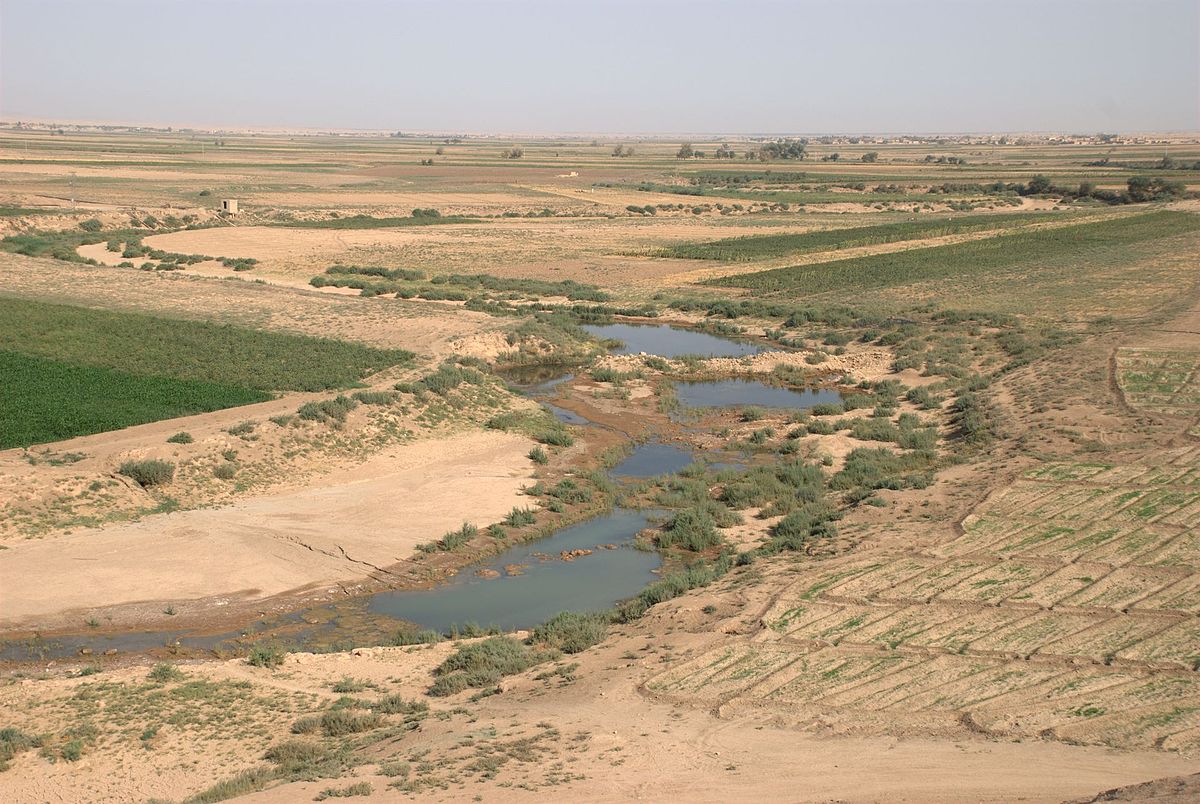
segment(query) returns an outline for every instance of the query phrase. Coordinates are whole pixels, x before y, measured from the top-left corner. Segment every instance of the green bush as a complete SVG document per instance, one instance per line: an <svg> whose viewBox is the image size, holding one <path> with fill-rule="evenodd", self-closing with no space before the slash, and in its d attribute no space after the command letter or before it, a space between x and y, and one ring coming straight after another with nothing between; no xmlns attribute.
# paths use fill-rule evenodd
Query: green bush
<svg viewBox="0 0 1200 804"><path fill-rule="evenodd" d="M586 613L562 612L534 629L527 642L534 645L540 644L567 654L576 654L604 640L607 633L608 621L607 614L594 612Z"/></svg>
<svg viewBox="0 0 1200 804"><path fill-rule="evenodd" d="M445 638L443 634L434 630L422 630L416 631L400 630L391 638L391 644L398 646L409 645L434 644L444 641Z"/></svg>
<svg viewBox="0 0 1200 804"><path fill-rule="evenodd" d="M213 471L213 476L218 479L225 480L231 480L236 476L237 468L235 464L227 462L216 466Z"/></svg>
<svg viewBox="0 0 1200 804"><path fill-rule="evenodd" d="M175 471L175 463L154 459L145 460L134 460L123 462L118 469L118 473L130 478L144 488L167 484L173 480Z"/></svg>
<svg viewBox="0 0 1200 804"><path fill-rule="evenodd" d="M528 456L531 460L540 465L545 465L549 462L549 458L545 450L540 446L536 446L528 452Z"/></svg>
<svg viewBox="0 0 1200 804"><path fill-rule="evenodd" d="M160 662L154 666L147 676L149 680L159 683L165 683L179 681L185 679L185 674L173 665L165 662Z"/></svg>
<svg viewBox="0 0 1200 804"><path fill-rule="evenodd" d="M459 646L455 652L434 669L435 682L429 691L429 695L440 696L450 695L470 687L478 688L493 685L504 676L522 672L538 663L555 658L559 655L557 651L535 651L512 637L498 636L481 641Z"/></svg>
<svg viewBox="0 0 1200 804"><path fill-rule="evenodd" d="M760 407L749 406L742 409L740 416L740 420L747 423L757 421L763 418L764 412Z"/></svg>
<svg viewBox="0 0 1200 804"><path fill-rule="evenodd" d="M819 403L810 407L808 412L814 416L838 415L847 411L842 403Z"/></svg>
<svg viewBox="0 0 1200 804"><path fill-rule="evenodd" d="M287 654L283 648L275 643L260 642L253 645L247 656L247 663L255 667L275 668L282 664Z"/></svg>
<svg viewBox="0 0 1200 804"><path fill-rule="evenodd" d="M388 405L396 400L396 394L386 391L359 391L352 394L352 398L358 402L369 405Z"/></svg>
<svg viewBox="0 0 1200 804"><path fill-rule="evenodd" d="M478 534L478 527L469 523L464 523L458 530L449 532L442 537L438 542L438 546L441 550L448 551L452 551L465 545Z"/></svg>
<svg viewBox="0 0 1200 804"><path fill-rule="evenodd" d="M528 525L533 525L536 521L536 514L531 509L527 508L514 507L504 519L504 524L510 527L519 528Z"/></svg>
<svg viewBox="0 0 1200 804"><path fill-rule="evenodd" d="M303 420L341 423L345 421L348 413L356 407L358 403L354 400L343 395L339 395L333 399L306 403L298 409L297 414Z"/></svg>
<svg viewBox="0 0 1200 804"><path fill-rule="evenodd" d="M659 546L666 548L676 547L697 552L713 547L721 543L722 539L716 531L713 517L704 509L687 509L676 513L658 538Z"/></svg>
<svg viewBox="0 0 1200 804"><path fill-rule="evenodd" d="M194 439L190 433L182 431L170 436L167 440L168 443L183 444L188 444L193 443Z"/></svg>
<svg viewBox="0 0 1200 804"><path fill-rule="evenodd" d="M40 747L44 744L42 738L36 735L32 735L11 727L0 728L0 771L6 770L10 760L18 754L36 747Z"/></svg>

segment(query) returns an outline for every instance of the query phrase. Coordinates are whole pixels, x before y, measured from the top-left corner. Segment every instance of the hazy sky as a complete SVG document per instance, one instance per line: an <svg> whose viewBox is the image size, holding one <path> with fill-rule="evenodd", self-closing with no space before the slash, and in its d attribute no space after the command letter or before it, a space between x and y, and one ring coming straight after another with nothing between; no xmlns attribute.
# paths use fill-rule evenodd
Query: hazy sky
<svg viewBox="0 0 1200 804"><path fill-rule="evenodd" d="M1129 131L1200 130L1200 0L690 0L66 0L0 0L0 117L242 127L313 127L483 132L799 132Z"/></svg>

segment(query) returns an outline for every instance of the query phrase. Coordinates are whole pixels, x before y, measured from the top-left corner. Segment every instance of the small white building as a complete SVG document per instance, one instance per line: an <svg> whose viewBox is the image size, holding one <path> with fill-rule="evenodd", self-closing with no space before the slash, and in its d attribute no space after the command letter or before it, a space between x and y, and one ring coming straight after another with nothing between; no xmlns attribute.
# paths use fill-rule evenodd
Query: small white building
<svg viewBox="0 0 1200 804"><path fill-rule="evenodd" d="M230 214L238 214L238 200L234 199L223 199L221 202L221 211Z"/></svg>

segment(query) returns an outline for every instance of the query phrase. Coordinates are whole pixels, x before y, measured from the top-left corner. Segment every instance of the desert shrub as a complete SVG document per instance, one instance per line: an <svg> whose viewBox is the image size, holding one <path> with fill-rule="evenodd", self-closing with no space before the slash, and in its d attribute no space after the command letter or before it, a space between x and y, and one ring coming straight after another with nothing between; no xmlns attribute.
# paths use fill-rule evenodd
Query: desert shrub
<svg viewBox="0 0 1200 804"><path fill-rule="evenodd" d="M213 471L213 476L218 479L225 480L231 480L236 476L237 468L235 464L228 462L216 466Z"/></svg>
<svg viewBox="0 0 1200 804"><path fill-rule="evenodd" d="M364 713L356 712L349 708L331 709L315 717L301 719L293 725L293 733L310 733L319 729L325 737L339 737L371 730L383 725L382 715L375 713Z"/></svg>
<svg viewBox="0 0 1200 804"><path fill-rule="evenodd" d="M154 459L145 460L133 460L122 463L118 469L118 473L130 478L144 488L166 484L173 480L175 469L175 463Z"/></svg>
<svg viewBox="0 0 1200 804"><path fill-rule="evenodd" d="M630 379L641 379L645 376L641 371L623 372L610 368L598 367L590 370L591 378L597 382L606 382L618 385Z"/></svg>
<svg viewBox="0 0 1200 804"><path fill-rule="evenodd" d="M910 389L906 394L906 399L916 405L923 410L930 410L939 408L943 400L925 387L915 387Z"/></svg>
<svg viewBox="0 0 1200 804"><path fill-rule="evenodd" d="M391 714L416 715L423 716L428 713L428 704L422 701L408 701L396 694L386 696L371 704L369 708L373 711L382 714Z"/></svg>
<svg viewBox="0 0 1200 804"><path fill-rule="evenodd" d="M536 446L528 452L528 456L531 460L540 465L548 464L549 458L545 450L540 446Z"/></svg>
<svg viewBox="0 0 1200 804"><path fill-rule="evenodd" d="M964 392L957 397L950 407L952 434L955 439L972 447L983 447L995 438L995 429L989 407L978 394L971 392Z"/></svg>
<svg viewBox="0 0 1200 804"><path fill-rule="evenodd" d="M504 520L504 524L508 526L517 528L536 523L536 515L530 508L522 508L514 506Z"/></svg>
<svg viewBox="0 0 1200 804"><path fill-rule="evenodd" d="M180 681L185 678L185 674L173 665L165 662L160 662L154 666L147 676L149 680L159 683L165 683L169 682Z"/></svg>
<svg viewBox="0 0 1200 804"><path fill-rule="evenodd" d="M849 492L852 498L866 499L860 492L882 489L901 489L907 487L924 487L920 484L927 484L927 474L932 468L936 456L931 451L915 451L904 454L898 454L887 448L857 448L848 454L843 469L832 477L829 484L831 488Z"/></svg>
<svg viewBox="0 0 1200 804"><path fill-rule="evenodd" d="M615 621L628 623L640 617L652 606L683 594L693 589L703 587L724 576L732 566L732 557L728 554L724 554L711 564L700 561L649 585L636 597L619 605L613 615Z"/></svg>
<svg viewBox="0 0 1200 804"><path fill-rule="evenodd" d="M463 546L478 534L478 527L472 524L464 522L462 526L457 530L446 533L438 542L438 547L442 550L451 551Z"/></svg>
<svg viewBox="0 0 1200 804"><path fill-rule="evenodd" d="M344 676L343 678L332 685L332 691L336 693L344 694L360 692L367 688L367 683L359 681L349 676Z"/></svg>
<svg viewBox="0 0 1200 804"><path fill-rule="evenodd" d="M582 613L562 612L535 628L529 638L529 644L540 644L567 654L573 654L581 652L603 640L607 634L608 618L607 614L595 612Z"/></svg>
<svg viewBox="0 0 1200 804"><path fill-rule="evenodd" d="M713 547L721 543L721 537L716 531L712 516L705 509L686 509L675 514L658 538L659 545L665 548L676 547L697 552Z"/></svg>
<svg viewBox="0 0 1200 804"><path fill-rule="evenodd" d="M257 426L255 422L247 420L232 426L225 431L229 434L240 437L253 433Z"/></svg>
<svg viewBox="0 0 1200 804"><path fill-rule="evenodd" d="M8 766L9 761L18 754L36 747L40 747L44 744L42 738L36 735L32 735L12 727L0 728L0 771L5 770Z"/></svg>
<svg viewBox="0 0 1200 804"><path fill-rule="evenodd" d="M862 440L892 442L899 441L900 431L889 420L882 418L857 418L851 421L850 433L852 437Z"/></svg>
<svg viewBox="0 0 1200 804"><path fill-rule="evenodd" d="M470 687L478 688L494 684L504 676L522 672L538 663L555 658L559 655L557 651L535 651L513 637L497 636L481 641L459 646L455 652L434 669L435 682L429 691L429 695L440 696L450 695Z"/></svg>
<svg viewBox="0 0 1200 804"><path fill-rule="evenodd" d="M370 796L374 791L373 786L368 782L363 781L351 784L343 788L327 788L323 790L314 797L314 801L322 801L329 798L356 797L357 796Z"/></svg>
<svg viewBox="0 0 1200 804"><path fill-rule="evenodd" d="M325 422L331 421L339 423L344 422L349 411L353 410L359 404L354 400L343 395L339 395L333 399L306 403L298 409L297 414L302 420Z"/></svg>
<svg viewBox="0 0 1200 804"><path fill-rule="evenodd" d="M391 639L391 644L398 646L408 645L435 644L444 641L445 638L443 634L437 631L428 629L415 631L402 630L397 632Z"/></svg>
<svg viewBox="0 0 1200 804"><path fill-rule="evenodd" d="M274 668L280 666L287 654L277 643L260 642L252 646L247 656L247 663L257 667Z"/></svg>
<svg viewBox="0 0 1200 804"><path fill-rule="evenodd" d="M819 403L809 407L809 413L814 416L839 415L847 410L842 403Z"/></svg>
<svg viewBox="0 0 1200 804"><path fill-rule="evenodd" d="M899 446L905 449L920 450L931 450L936 447L938 436L937 430L933 428L923 428L921 429L901 429L898 441Z"/></svg>
<svg viewBox="0 0 1200 804"><path fill-rule="evenodd" d="M269 748L265 754L266 759L276 765L277 777L292 780L314 780L319 778L337 776L348 766L348 758L342 750L329 747L310 741L293 739L281 742Z"/></svg>
<svg viewBox="0 0 1200 804"><path fill-rule="evenodd" d="M657 356L649 355L642 358L643 362L647 367L660 372L667 372L671 370L671 364L664 358Z"/></svg>
<svg viewBox="0 0 1200 804"><path fill-rule="evenodd" d="M739 419L743 422L754 422L763 418L764 413L761 408L753 406L749 406L742 409Z"/></svg>
<svg viewBox="0 0 1200 804"><path fill-rule="evenodd" d="M574 442L574 438L562 423L546 410L540 409L536 411L514 411L498 415L489 420L486 425L490 429L494 429L525 434L543 444L554 446L571 446Z"/></svg>
<svg viewBox="0 0 1200 804"><path fill-rule="evenodd" d="M809 502L797 509L790 512L771 529L772 538L764 547L764 552L779 552L785 550L802 550L812 541L819 538L831 538L836 532L833 525L834 511L823 500Z"/></svg>
<svg viewBox="0 0 1200 804"><path fill-rule="evenodd" d="M825 420L813 420L804 425L805 429L809 434L822 435L832 435L835 431L833 424Z"/></svg>
<svg viewBox="0 0 1200 804"><path fill-rule="evenodd" d="M86 232L99 232L103 227L102 222L94 218L83 221L79 224L79 228Z"/></svg>
<svg viewBox="0 0 1200 804"><path fill-rule="evenodd" d="M352 398L358 402L369 405L387 405L392 403L396 398L395 393L384 391L359 391L352 394Z"/></svg>
<svg viewBox="0 0 1200 804"><path fill-rule="evenodd" d="M261 790L279 778L277 771L269 767L259 767L250 769L218 783L186 799L184 804L214 804Z"/></svg>
<svg viewBox="0 0 1200 804"><path fill-rule="evenodd" d="M194 439L190 433L182 431L170 436L167 440L168 443L183 444L188 444L193 443Z"/></svg>

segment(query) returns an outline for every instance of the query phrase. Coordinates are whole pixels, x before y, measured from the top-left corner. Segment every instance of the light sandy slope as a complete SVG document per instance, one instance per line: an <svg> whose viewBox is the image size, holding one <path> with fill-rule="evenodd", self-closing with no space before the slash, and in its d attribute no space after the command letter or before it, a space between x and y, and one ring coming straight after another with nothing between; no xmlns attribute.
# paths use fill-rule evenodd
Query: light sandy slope
<svg viewBox="0 0 1200 804"><path fill-rule="evenodd" d="M185 601L217 596L264 597L313 584L354 580L412 554L415 545L439 537L467 520L483 525L500 520L520 499L519 490L528 474L527 440L510 434L482 431L396 447L353 469L321 478L318 486L257 498L222 508L153 516L134 523L79 531L50 540L16 542L0 553L0 623L7 628L32 623L44 628L55 624L78 625L81 617L62 617L66 612L147 601Z"/></svg>
<svg viewBox="0 0 1200 804"><path fill-rule="evenodd" d="M384 738L368 751L378 761L404 759L427 748L433 776L456 779L448 788L419 788L420 795L442 801L641 801L1056 802L1113 787L1196 772L1197 760L1165 752L1125 752L1047 742L989 741L969 736L956 740L882 736L832 737L784 728L761 714L721 720L703 709L675 706L641 696L637 684L661 664L662 651L687 647L674 637L655 639L637 627L571 659L580 663L574 684L548 683L533 678L541 668L503 681L504 693L469 703L469 691L450 699L427 699L436 713L464 715L427 718L416 731ZM30 679L0 688L0 707L11 713L10 724L25 730L62 728L76 723L75 707L60 704L91 688L94 720L106 736L101 745L88 747L79 763L49 763L32 750L19 755L0 777L0 800L16 802L179 799L261 763L267 745L291 738L290 724L302 714L333 703L332 682L348 677L375 685L364 697L395 691L410 700L421 696L431 680L430 671L454 649L452 643L412 648L370 648L348 653L291 655L277 673L248 666L242 659L182 666L190 679L252 685L254 696L228 700L238 716L194 723L167 717L174 697L150 688L141 694L158 702L131 709L117 685L142 683L148 667L117 668L98 677ZM284 803L311 800L321 791L368 779L375 789L371 801L410 801L412 794L388 788L404 778L384 777L370 760L346 778L288 784L245 797L238 801ZM479 771L476 746L500 745L525 738L530 750L500 767L494 779ZM153 744L142 745L136 736L148 725L159 726ZM547 784L552 764L569 780ZM213 701L180 705L212 708ZM550 727L558 736L539 741Z"/></svg>

